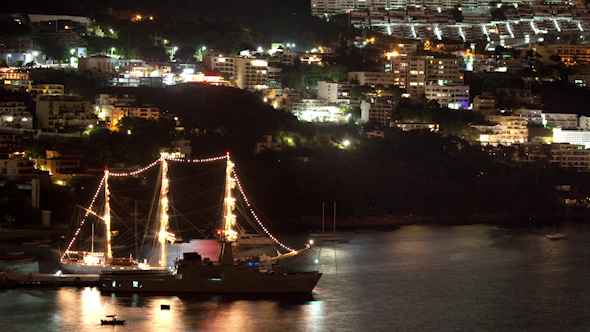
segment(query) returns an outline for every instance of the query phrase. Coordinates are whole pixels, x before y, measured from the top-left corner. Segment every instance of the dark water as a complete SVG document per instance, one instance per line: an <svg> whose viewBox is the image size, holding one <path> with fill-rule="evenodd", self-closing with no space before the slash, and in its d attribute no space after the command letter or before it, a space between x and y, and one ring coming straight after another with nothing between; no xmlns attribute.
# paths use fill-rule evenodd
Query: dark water
<svg viewBox="0 0 590 332"><path fill-rule="evenodd" d="M297 297L163 296L131 295L101 295L95 288L17 289L0 291L0 331L184 331L444 331L590 331L590 224L562 224L560 230L568 234L567 240L551 241L545 238L550 229L506 229L483 225L449 227L431 226L407 226L394 231L371 234L342 233L351 243L320 243L302 257L291 262L291 267L321 270L324 274L312 295ZM124 326L100 326L100 318L114 313L129 323ZM198 250L209 256L216 253L209 244L200 242L187 244L181 251ZM170 304L171 310L160 310L160 304Z"/></svg>

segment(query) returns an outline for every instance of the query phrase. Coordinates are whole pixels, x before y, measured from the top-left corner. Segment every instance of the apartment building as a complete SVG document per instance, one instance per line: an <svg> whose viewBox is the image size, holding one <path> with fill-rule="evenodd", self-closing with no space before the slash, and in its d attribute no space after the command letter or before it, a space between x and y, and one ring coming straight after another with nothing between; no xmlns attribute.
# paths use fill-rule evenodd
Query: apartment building
<svg viewBox="0 0 590 332"><path fill-rule="evenodd" d="M255 150L255 154L259 154L264 151L269 150L275 151L281 153L282 151L282 143L279 138L275 137L272 136L274 135L266 135L256 143Z"/></svg>
<svg viewBox="0 0 590 332"><path fill-rule="evenodd" d="M471 126L479 130L481 134L480 137L480 143L484 145L509 145L528 142L528 129L526 125L526 121L523 117L512 115L490 115L490 124L471 124Z"/></svg>
<svg viewBox="0 0 590 332"><path fill-rule="evenodd" d="M568 82L574 84L579 87L586 88L590 88L590 73L580 73L582 74L568 75Z"/></svg>
<svg viewBox="0 0 590 332"><path fill-rule="evenodd" d="M341 103L348 104L351 102L350 93L353 88L360 85L355 83L351 83L348 81L334 82L318 81L318 99L328 100L332 103L343 104ZM351 73L349 73L349 77L351 77Z"/></svg>
<svg viewBox="0 0 590 332"><path fill-rule="evenodd" d="M135 117L158 121L160 117L160 113L159 109L150 105L137 103L135 96L126 94L121 95L101 94L95 95L95 104L92 105L93 112L97 116L99 120L104 121L109 129L113 131L118 130L118 125L123 117Z"/></svg>
<svg viewBox="0 0 590 332"><path fill-rule="evenodd" d="M37 96L38 95L63 95L64 93L64 86L60 84L38 84L36 85L32 85L27 88L27 92L33 97Z"/></svg>
<svg viewBox="0 0 590 332"><path fill-rule="evenodd" d="M95 78L107 78L116 76L118 73L115 65L116 59L106 56L92 56L85 58L78 58L78 75L82 75L87 73L91 73Z"/></svg>
<svg viewBox="0 0 590 332"><path fill-rule="evenodd" d="M582 130L565 130L561 128L553 128L553 143L563 143L576 144L583 145L586 149L590 149L590 131Z"/></svg>
<svg viewBox="0 0 590 332"><path fill-rule="evenodd" d="M47 150L45 158L34 158L37 169L49 172L52 176L59 178L66 178L72 175L82 172L83 168L84 151L75 149L64 149L62 150Z"/></svg>
<svg viewBox="0 0 590 332"><path fill-rule="evenodd" d="M590 61L590 45L569 45L563 44L565 45L557 45L551 46L555 54L559 55L564 62L569 62L582 61L586 62Z"/></svg>
<svg viewBox="0 0 590 332"><path fill-rule="evenodd" d="M220 54L207 54L206 61L208 67L215 71L227 76L235 82L238 88L251 91L267 89L269 86L269 67L267 58L253 58L233 55L227 56Z"/></svg>
<svg viewBox="0 0 590 332"><path fill-rule="evenodd" d="M359 9L382 8L386 10L395 8L416 7L441 7L452 8L458 5L465 7L474 7L482 4L476 0L311 0L311 11L312 15L321 16L336 14L344 14L350 11Z"/></svg>
<svg viewBox="0 0 590 332"><path fill-rule="evenodd" d="M430 100L434 100L438 102L441 107L447 107L453 109L469 109L469 86L448 86L436 84L427 84L425 87L425 95L426 99Z"/></svg>
<svg viewBox="0 0 590 332"><path fill-rule="evenodd" d="M427 81L436 83L440 85L463 85L464 81L463 73L459 67L459 59L452 59L428 58L427 61L427 75L426 79Z"/></svg>
<svg viewBox="0 0 590 332"><path fill-rule="evenodd" d="M498 101L498 100L493 93L489 92L483 92L482 95L478 95L474 97L473 104L473 110L475 111L491 109L495 109L497 105Z"/></svg>
<svg viewBox="0 0 590 332"><path fill-rule="evenodd" d="M578 126L578 114L556 113L541 113L542 120L542 124L547 127L567 129L576 129Z"/></svg>
<svg viewBox="0 0 590 332"><path fill-rule="evenodd" d="M390 126L390 117L393 107L391 101L386 98L380 97L370 96L361 101L361 121L359 122L365 123L371 121L375 121L384 126Z"/></svg>
<svg viewBox="0 0 590 332"><path fill-rule="evenodd" d="M88 101L84 101L82 96L38 96L36 104L36 114L38 121L39 129L48 130L54 130L61 129L67 126L71 126L78 125L85 126L96 123L96 116L92 113L91 103Z"/></svg>
<svg viewBox="0 0 590 332"><path fill-rule="evenodd" d="M517 111L516 109L516 114L520 116L525 118L526 120L527 125L543 125L543 123L542 110L534 109L518 109Z"/></svg>
<svg viewBox="0 0 590 332"><path fill-rule="evenodd" d="M0 100L0 126L5 128L24 129L33 129L33 118L32 114L28 110L23 101L17 101L1 102Z"/></svg>
<svg viewBox="0 0 590 332"><path fill-rule="evenodd" d="M523 163L532 163L540 161L546 161L552 164L556 164L563 168L571 168L580 171L588 171L590 164L590 150L586 149L583 144L555 143L550 144L532 143L528 143L519 145L523 150L524 154L516 154L516 160Z"/></svg>

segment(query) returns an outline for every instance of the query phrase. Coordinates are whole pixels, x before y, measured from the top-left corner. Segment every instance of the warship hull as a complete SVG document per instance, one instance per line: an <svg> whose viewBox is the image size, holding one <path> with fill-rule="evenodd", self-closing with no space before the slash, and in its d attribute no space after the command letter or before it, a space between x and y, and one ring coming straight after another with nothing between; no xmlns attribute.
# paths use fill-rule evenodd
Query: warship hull
<svg viewBox="0 0 590 332"><path fill-rule="evenodd" d="M176 272L136 271L129 271L103 272L99 281L99 288L101 292L138 292L171 293L177 294L188 293L268 294L279 293L310 293L314 288L322 275L318 272L303 272L287 273L281 266L275 265L273 269L269 270L260 269L259 265L253 262L240 261L232 264L219 264L202 261L198 255L198 259L188 259L185 252L185 259L178 262Z"/></svg>

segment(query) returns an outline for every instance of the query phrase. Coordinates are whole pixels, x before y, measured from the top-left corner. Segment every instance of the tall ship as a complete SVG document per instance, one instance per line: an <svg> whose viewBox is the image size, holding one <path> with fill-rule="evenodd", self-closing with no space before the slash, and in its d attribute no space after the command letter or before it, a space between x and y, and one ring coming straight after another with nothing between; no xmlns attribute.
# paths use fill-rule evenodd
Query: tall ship
<svg viewBox="0 0 590 332"><path fill-rule="evenodd" d="M149 268L147 263L140 263L131 256L127 257L113 257L113 237L117 235L118 231L111 230L111 215L109 181L110 170L105 170L103 177L89 208L78 206L84 211L84 215L81 219L80 223L75 227L74 234L61 255L59 269L63 274L99 274L104 271L115 270L143 270ZM83 227L87 224L91 224L92 231L90 235L82 230L90 227ZM100 207L94 205L98 198L102 198ZM95 234L95 224L100 231L100 235ZM88 236L84 241L83 236ZM78 250L72 249L76 246Z"/></svg>
<svg viewBox="0 0 590 332"><path fill-rule="evenodd" d="M245 194L228 153L226 156L197 160L183 160L168 158L164 154L158 161L161 165L161 178L159 218L160 228L156 235L160 250L158 264L146 269L102 269L98 288L105 293L118 292L189 293L246 293L255 294L288 293L310 293L323 275L317 271L303 272L293 272L278 264L280 260L298 255L311 248L307 243L303 249L295 250L282 243L263 225L253 209ZM184 252L182 258L175 260L173 266L167 266L167 243L174 243L175 235L169 232L169 204L168 193L170 189L168 174L168 162L212 162L225 160L225 172L220 224L215 233L219 244L219 252L216 259L204 258L197 252ZM259 225L263 233L279 247L275 256L263 255L235 258L235 253L242 230L237 224L237 216L233 213L237 206L233 191L238 191L251 214Z"/></svg>

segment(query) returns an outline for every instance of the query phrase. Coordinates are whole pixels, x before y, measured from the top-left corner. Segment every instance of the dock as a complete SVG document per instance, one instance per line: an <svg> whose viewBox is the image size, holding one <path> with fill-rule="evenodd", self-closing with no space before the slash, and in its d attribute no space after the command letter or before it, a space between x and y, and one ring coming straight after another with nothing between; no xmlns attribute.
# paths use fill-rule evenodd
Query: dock
<svg viewBox="0 0 590 332"><path fill-rule="evenodd" d="M72 274L68 275L44 274L5 274L6 279L16 281L18 286L96 286L100 277L100 274Z"/></svg>

